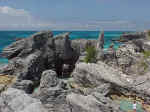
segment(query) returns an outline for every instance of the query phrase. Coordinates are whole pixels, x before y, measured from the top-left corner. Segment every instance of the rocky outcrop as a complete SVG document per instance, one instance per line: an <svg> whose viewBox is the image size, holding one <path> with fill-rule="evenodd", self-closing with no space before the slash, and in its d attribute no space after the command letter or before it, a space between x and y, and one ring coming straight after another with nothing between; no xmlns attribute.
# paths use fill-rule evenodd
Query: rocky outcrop
<svg viewBox="0 0 150 112"><path fill-rule="evenodd" d="M103 82L108 82L113 83L122 87L125 87L133 82L134 81L130 78L131 77L124 74L116 69L114 69L105 64L101 62L97 63L99 64L90 63L92 64L81 63L77 64L76 67L76 68L72 74L76 83L79 84L84 85L88 84L93 86L94 87L98 86L99 85Z"/></svg>
<svg viewBox="0 0 150 112"><path fill-rule="evenodd" d="M11 88L9 88L9 89L2 93L0 97L0 112L48 112L43 106L41 102L40 101L40 100L33 98L28 95L23 91L17 89Z"/></svg>
<svg viewBox="0 0 150 112"><path fill-rule="evenodd" d="M107 98L98 93L93 93L93 95L91 95L85 96L73 93L71 95L70 93L67 97L67 101L69 102L71 110L71 112L123 112L119 109L119 105L115 104L112 104L111 100L110 100Z"/></svg>
<svg viewBox="0 0 150 112"><path fill-rule="evenodd" d="M145 45L143 41L141 40L134 40L131 42L129 42L125 44L123 44L117 49L116 50L112 47L108 48L106 52L104 53L104 57L102 61L112 67L116 69L120 69L123 73L134 76L138 75L142 75L148 72L150 67L148 63L149 63L149 62L148 58L145 58L146 53L144 52L149 52L148 47L145 47Z"/></svg>
<svg viewBox="0 0 150 112"><path fill-rule="evenodd" d="M126 42L138 39L146 39L146 34L143 32L137 32L135 33L128 33L122 34L120 38L115 40L111 40L113 41L122 42Z"/></svg>
<svg viewBox="0 0 150 112"><path fill-rule="evenodd" d="M148 85L150 84L149 81L149 76L147 72L147 75L140 76L136 77L129 76L125 74L124 74L116 69L113 68L101 62L97 63L99 64L91 64L81 63L77 64L76 68L73 73L72 75L73 75L75 82L81 86L86 87L88 86L85 85L91 85L89 87L95 88L95 87L104 83L111 83L111 86L112 90L113 90L127 94L126 93L134 92L134 94L143 98L144 97L145 99L149 99L150 93L150 88Z"/></svg>
<svg viewBox="0 0 150 112"><path fill-rule="evenodd" d="M9 63L7 67L6 66L3 72L3 73L7 73L11 75L16 75L18 78L18 80L29 80L33 81L34 85L38 85L43 71L49 69L56 71L58 76L66 75L67 74L63 74L63 67L65 63L69 66L70 72L73 70L75 64L78 59L79 55L79 51L74 46L73 48L69 37L69 33L62 34L55 37L53 37L53 35L51 31L42 31L44 32L39 32L31 36L32 37L22 39L15 42L3 49L2 56L9 59Z"/></svg>
<svg viewBox="0 0 150 112"><path fill-rule="evenodd" d="M42 74L42 75L40 83L40 89L44 88L48 88L57 86L59 81L57 77L57 76L56 72L51 70L46 70L48 71L44 71Z"/></svg>
<svg viewBox="0 0 150 112"><path fill-rule="evenodd" d="M14 82L11 87L23 90L28 94L31 94L32 93L34 89L34 85L32 81L30 80L18 80Z"/></svg>
<svg viewBox="0 0 150 112"><path fill-rule="evenodd" d="M114 67L118 66L118 63L116 54L116 50L114 48L114 44L110 45L110 46L104 54L103 56L103 60L102 61L111 66L115 66Z"/></svg>
<svg viewBox="0 0 150 112"><path fill-rule="evenodd" d="M142 60L142 66L143 64L143 51L145 51L145 42L137 37L131 37L136 39L134 40L127 37L127 40L132 40L115 50L113 44L109 48L108 50L104 52L104 33L101 33L98 40L83 40L85 39L73 40L71 41L69 38L69 33L58 35L54 37L51 31L43 31L35 34L28 38L20 39L13 43L9 46L4 49L2 55L4 57L9 59L9 64L0 69L0 71L3 75L8 74L13 76L15 82L10 81L11 83L9 87L5 88L5 85L1 84L0 87L0 92L2 92L0 96L0 111L5 112L122 112L119 103L117 103L113 100L112 95L117 93L119 97L119 95L127 95L130 93L134 94L145 100L150 100L150 80L149 71L145 71L145 75L137 75L138 71L134 71L138 69L140 71L145 70L145 63L149 65L150 62L148 57L144 62L144 70L142 67L138 68L135 65ZM83 63L79 62L87 55L85 51L87 46L95 46L97 53L96 60L99 60L95 63ZM71 74L71 77L63 77L66 76Z"/></svg>
<svg viewBox="0 0 150 112"><path fill-rule="evenodd" d="M98 38L97 47L95 48L103 49L104 47L104 32L100 33L100 34Z"/></svg>
<svg viewBox="0 0 150 112"><path fill-rule="evenodd" d="M70 108L67 102L66 101L66 95L68 94L68 90L66 86L67 86L65 82L63 80L59 79L58 78L56 72L51 70L48 70L43 72L42 77L40 82L41 82L39 87L35 92L34 90L33 96L38 99L40 99L40 100L49 112L70 112Z"/></svg>

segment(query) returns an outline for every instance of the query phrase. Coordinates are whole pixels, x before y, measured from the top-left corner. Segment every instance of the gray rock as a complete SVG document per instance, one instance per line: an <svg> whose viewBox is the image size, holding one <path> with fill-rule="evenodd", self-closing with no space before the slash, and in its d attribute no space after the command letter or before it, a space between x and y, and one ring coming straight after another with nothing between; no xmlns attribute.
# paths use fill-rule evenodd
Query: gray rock
<svg viewBox="0 0 150 112"><path fill-rule="evenodd" d="M0 84L0 93L4 91L6 89L6 85L4 84Z"/></svg>
<svg viewBox="0 0 150 112"><path fill-rule="evenodd" d="M3 71L4 73L6 72L12 75L16 75L17 76L19 80L29 80L33 81L34 85L35 86L39 85L42 72L48 69L51 69L57 72L57 76L58 75L62 76L63 72L63 65L68 63L70 71L68 74L73 71L74 65L78 59L79 55L79 53L78 49L72 47L71 41L70 41L68 33L59 35L54 38L53 39L53 35L51 31L42 31L44 32L39 32L31 36L32 37L22 39L15 42L3 49L2 56L9 59L9 63L5 71Z"/></svg>
<svg viewBox="0 0 150 112"><path fill-rule="evenodd" d="M40 85L37 91L34 92L33 95L35 98L40 99L41 102L43 103L47 110L54 112L70 112L69 107L69 106L66 101L66 95L68 94L68 90L64 87L66 87L62 80L58 79L56 72L51 70L47 70L42 73L41 82L40 80Z"/></svg>
<svg viewBox="0 0 150 112"><path fill-rule="evenodd" d="M33 92L34 86L32 81L30 80L19 80L15 82L12 86L14 88L20 89L25 91L26 93L31 94Z"/></svg>
<svg viewBox="0 0 150 112"><path fill-rule="evenodd" d="M72 40L72 46L79 46L80 50L80 54L81 53L85 52L86 47L90 45L92 46L96 46L97 42L97 40L93 40L83 39L74 39L76 40Z"/></svg>
<svg viewBox="0 0 150 112"><path fill-rule="evenodd" d="M98 94L94 96L90 95L86 96L81 95L72 93L73 94L69 94L66 99L70 106L71 112L122 112L118 109L120 108L114 109L114 107L112 107L110 102L104 97L101 95L98 96ZM115 107L117 105L116 103Z"/></svg>
<svg viewBox="0 0 150 112"><path fill-rule="evenodd" d="M59 82L57 76L56 72L51 70L47 70L48 71L44 71L42 74L42 75L40 83L40 89L44 88L48 88L57 86Z"/></svg>
<svg viewBox="0 0 150 112"><path fill-rule="evenodd" d="M127 75L122 73L122 72L115 69L101 62L97 63L99 64L90 63L92 64L81 63L77 64L75 69L73 73L72 74L74 78L74 79L77 83L85 86L86 84L95 86L99 85L104 82L106 81L109 82L114 83L120 86L125 87L129 84L133 82L133 78L132 80L129 75L128 77Z"/></svg>
<svg viewBox="0 0 150 112"><path fill-rule="evenodd" d="M127 42L138 39L146 39L146 34L143 32L138 32L134 33L126 33L122 35L121 36L119 39L115 40L112 41L124 42Z"/></svg>
<svg viewBox="0 0 150 112"><path fill-rule="evenodd" d="M96 48L99 49L103 49L104 47L104 32L101 32L98 39L97 46Z"/></svg>
<svg viewBox="0 0 150 112"><path fill-rule="evenodd" d="M43 106L40 101L36 99L29 96L22 91L17 89L11 88L9 88L9 89L1 94L0 99L1 99L0 102L0 106L1 112L48 112Z"/></svg>
<svg viewBox="0 0 150 112"><path fill-rule="evenodd" d="M35 93L34 97L40 99L40 100L44 105L46 108L47 109L51 112L51 111L56 112L70 112L69 106L66 101L66 96L68 93L68 92L63 90L60 88L58 87L60 86L58 86L49 88L44 88L41 90L37 92L39 93Z"/></svg>
<svg viewBox="0 0 150 112"><path fill-rule="evenodd" d="M117 66L118 65L118 61L116 55L116 51L114 47L114 44L112 44L112 46L111 44L105 53L104 52L104 57L102 61L103 61L109 65L112 66Z"/></svg>
<svg viewBox="0 0 150 112"><path fill-rule="evenodd" d="M91 63L93 64L80 63L76 65L76 69L74 70L73 74L72 74L76 83L86 87L87 84L95 85L90 87L97 87L102 84L106 83L106 82L111 84L110 88L119 92L124 93L133 93L137 95L137 96L144 97L144 99L148 99L149 101L150 91L150 81L149 72L146 74L142 76L138 76L134 77L124 74L120 71L111 67L101 62L100 62L97 64ZM110 89L108 87L108 93ZM107 90L106 93L107 95Z"/></svg>

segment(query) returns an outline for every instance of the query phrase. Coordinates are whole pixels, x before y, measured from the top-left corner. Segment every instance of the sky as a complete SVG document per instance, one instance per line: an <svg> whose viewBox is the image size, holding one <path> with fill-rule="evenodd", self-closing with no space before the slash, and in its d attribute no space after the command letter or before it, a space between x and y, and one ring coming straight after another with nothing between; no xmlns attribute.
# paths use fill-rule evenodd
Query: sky
<svg viewBox="0 0 150 112"><path fill-rule="evenodd" d="M150 13L149 15L150 7L150 0L0 0L0 30L43 30L47 29L54 30L105 30L142 30L149 29L150 27Z"/></svg>

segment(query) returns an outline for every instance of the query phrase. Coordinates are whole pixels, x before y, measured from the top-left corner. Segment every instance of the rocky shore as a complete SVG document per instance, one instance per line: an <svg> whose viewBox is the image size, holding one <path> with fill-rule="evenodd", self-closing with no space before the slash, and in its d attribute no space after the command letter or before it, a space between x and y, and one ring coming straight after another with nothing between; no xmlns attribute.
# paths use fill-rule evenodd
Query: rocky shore
<svg viewBox="0 0 150 112"><path fill-rule="evenodd" d="M150 108L150 48L150 44L149 36L146 32L131 34L124 34L117 40L112 41L122 42L122 44L116 51L113 47L113 43L107 51L104 51L104 33L100 34L98 40L85 40L87 39L70 40L69 35L71 33L66 33L55 36L54 37L52 31L43 31L35 34L27 38L18 39L13 43L5 48L2 52L2 56L10 61L8 64L0 68L0 112L125 112L121 109L119 100L122 96L126 98L130 96L139 103L143 101L147 102L147 106L146 110ZM86 63L84 59L87 55L87 50L88 46L92 46L95 48L96 54L94 62L90 63Z"/></svg>

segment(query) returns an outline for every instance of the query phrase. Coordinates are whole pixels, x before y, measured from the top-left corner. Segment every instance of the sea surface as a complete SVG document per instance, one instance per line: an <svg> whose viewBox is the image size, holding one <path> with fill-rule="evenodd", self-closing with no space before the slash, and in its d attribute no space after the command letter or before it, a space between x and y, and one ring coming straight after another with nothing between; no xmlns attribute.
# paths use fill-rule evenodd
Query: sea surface
<svg viewBox="0 0 150 112"><path fill-rule="evenodd" d="M26 38L33 34L37 32L38 31L0 31L0 52L1 52L3 48L9 45L13 42L14 42L16 38ZM99 35L100 32L98 31L71 31L71 33L70 38L73 39L78 39L82 38L87 39L97 39ZM104 48L107 49L112 42L111 40L114 39L116 39L120 37L120 35L124 33L126 31L122 32L124 31L105 31L104 34L105 44ZM8 63L8 60L0 57L0 64ZM62 33L67 32L69 31L53 31L53 34L56 35ZM116 49L119 45L119 43L115 43L115 47Z"/></svg>

